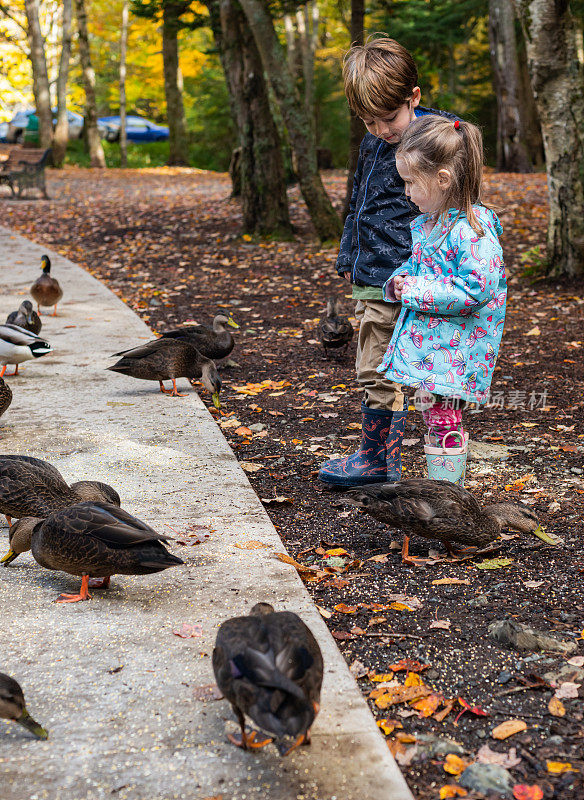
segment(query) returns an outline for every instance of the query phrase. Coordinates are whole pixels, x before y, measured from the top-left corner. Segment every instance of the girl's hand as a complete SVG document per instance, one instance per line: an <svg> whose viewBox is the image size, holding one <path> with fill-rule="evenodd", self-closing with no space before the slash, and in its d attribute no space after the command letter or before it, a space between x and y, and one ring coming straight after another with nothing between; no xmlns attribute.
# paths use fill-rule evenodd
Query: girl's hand
<svg viewBox="0 0 584 800"><path fill-rule="evenodd" d="M405 281L405 276L399 275L393 278L393 291L397 301L400 301Z"/></svg>

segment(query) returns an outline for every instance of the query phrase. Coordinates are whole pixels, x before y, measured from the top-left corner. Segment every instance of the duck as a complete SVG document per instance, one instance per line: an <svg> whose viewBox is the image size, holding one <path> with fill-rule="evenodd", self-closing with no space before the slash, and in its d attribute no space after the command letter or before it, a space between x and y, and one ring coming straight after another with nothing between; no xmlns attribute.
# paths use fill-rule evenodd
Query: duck
<svg viewBox="0 0 584 800"><path fill-rule="evenodd" d="M22 726L32 733L36 738L45 740L48 739L48 732L38 723L31 716L26 707L23 691L19 683L12 677L4 673L0 673L0 718L11 720Z"/></svg>
<svg viewBox="0 0 584 800"><path fill-rule="evenodd" d="M0 512L5 515L10 526L13 517L18 518L29 516L44 518L53 512L82 501L91 500L99 500L121 506L120 496L113 487L100 481L77 481L69 486L59 471L49 463L33 457L13 454L0 455Z"/></svg>
<svg viewBox="0 0 584 800"><path fill-rule="evenodd" d="M45 254L41 258L41 263L42 275L31 285L30 294L37 303L37 310L40 315L40 306L48 307L53 306L54 310L52 316L57 316L57 304L62 298L63 292L58 281L50 275L51 263L49 256Z"/></svg>
<svg viewBox="0 0 584 800"><path fill-rule="evenodd" d="M38 335L42 328L42 323L38 314L34 311L32 303L27 299L21 303L18 310L10 313L6 320L6 324L11 324L16 325Z"/></svg>
<svg viewBox="0 0 584 800"><path fill-rule="evenodd" d="M323 660L320 648L313 634L299 616L289 611L275 611L272 605L262 602L253 606L248 615L230 618L221 624L218 630L212 657L213 668L218 687L231 705L240 725L241 737L229 735L230 742L244 749L256 749L264 746L275 739L281 755L286 755L303 743L310 744L310 729L320 708L320 695L323 677ZM245 715L274 737L260 739L256 730L246 734Z"/></svg>
<svg viewBox="0 0 584 800"><path fill-rule="evenodd" d="M160 391L171 396L185 396L177 391L176 378L187 377L193 386L200 377L203 384L212 395L213 402L216 408L220 408L219 395L222 385L214 362L200 353L194 346L184 341L160 338L131 349L115 353L114 357L122 356L109 370L141 379L159 381ZM172 379L173 391L165 389L163 381Z"/></svg>
<svg viewBox="0 0 584 800"><path fill-rule="evenodd" d="M411 535L442 541L451 557L457 557L452 544L465 545L481 549L495 541L505 526L523 533L531 533L549 544L557 544L557 540L544 531L532 509L520 502L505 502L482 506L470 492L456 484L447 481L413 478L396 483L374 484L366 485L346 493L347 500L378 520L403 531L402 564L417 565L426 562L411 557L408 551Z"/></svg>
<svg viewBox="0 0 584 800"><path fill-rule="evenodd" d="M337 297L330 297L327 301L327 308L326 313L321 319L317 328L317 335L323 345L327 358L329 349L336 349L344 346L347 348L354 334L354 330L347 317L339 313L339 303Z"/></svg>
<svg viewBox="0 0 584 800"><path fill-rule="evenodd" d="M18 365L25 361L44 356L52 352L52 348L48 342L22 327L12 324L0 325L0 364L3 365L0 371L0 377L4 376L8 364L15 364L15 370L13 376L18 374Z"/></svg>
<svg viewBox="0 0 584 800"><path fill-rule="evenodd" d="M169 338L188 342L208 358L216 360L227 357L232 351L234 346L234 339L227 326L238 329L239 325L232 318L223 314L219 314L214 317L212 327L203 324L197 325L187 325L160 334L161 338Z"/></svg>
<svg viewBox="0 0 584 800"><path fill-rule="evenodd" d="M185 564L181 559L167 551L164 545L169 539L127 512L114 504L88 501L76 504L50 514L45 520L34 517L24 517L11 526L9 534L9 551L0 561L7 566L21 553L31 550L36 561L45 568L64 572L83 578L78 594L62 594L55 601L59 603L70 603L89 600L89 577L97 577L99 588L107 588L112 574L138 575L155 573L171 567Z"/></svg>
<svg viewBox="0 0 584 800"><path fill-rule="evenodd" d="M13 398L13 394L11 390L9 385L0 376L0 417L3 415L10 405Z"/></svg>

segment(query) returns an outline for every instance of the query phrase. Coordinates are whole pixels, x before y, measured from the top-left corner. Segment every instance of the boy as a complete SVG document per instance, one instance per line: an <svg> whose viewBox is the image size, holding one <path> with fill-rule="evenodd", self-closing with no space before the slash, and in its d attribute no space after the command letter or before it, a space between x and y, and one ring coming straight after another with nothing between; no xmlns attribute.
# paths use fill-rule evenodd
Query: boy
<svg viewBox="0 0 584 800"><path fill-rule="evenodd" d="M407 412L407 401L399 385L388 380L376 370L384 355L401 309L401 303L383 302L382 287L396 269L410 257L412 244L410 222L419 212L406 198L404 185L395 166L395 150L405 130L416 117L426 114L438 114L456 120L452 114L421 107L417 68L410 53L396 41L387 37L369 38L365 46L353 46L345 56L343 74L346 95L350 108L363 120L368 132L362 140L354 181L349 213L346 219L336 266L338 273L353 285L353 298L357 301L355 315L360 322L356 362L357 380L365 391L362 406L362 438L359 450L350 456L325 462L319 472L319 479L327 484L348 487L378 482L398 482L401 478L401 448Z"/></svg>

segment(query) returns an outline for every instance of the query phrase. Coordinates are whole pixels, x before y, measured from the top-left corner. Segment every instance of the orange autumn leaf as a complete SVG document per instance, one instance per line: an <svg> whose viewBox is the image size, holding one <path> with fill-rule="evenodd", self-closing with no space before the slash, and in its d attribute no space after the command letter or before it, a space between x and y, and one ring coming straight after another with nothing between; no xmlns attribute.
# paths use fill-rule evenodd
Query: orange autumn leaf
<svg viewBox="0 0 584 800"><path fill-rule="evenodd" d="M417 672L421 672L429 668L429 664L422 664L421 662L408 658L404 658L393 664L388 665L388 669L392 670L395 672L402 671Z"/></svg>
<svg viewBox="0 0 584 800"><path fill-rule="evenodd" d="M417 739L415 735L404 732L398 732L396 735L397 740L402 743L407 744L416 743Z"/></svg>
<svg viewBox="0 0 584 800"><path fill-rule="evenodd" d="M392 610L403 611L414 611L414 609L410 607L410 606L400 602L392 602L389 606L388 608Z"/></svg>
<svg viewBox="0 0 584 800"><path fill-rule="evenodd" d="M565 716L566 710L561 700L553 696L548 703L548 709L550 713L554 716L561 717Z"/></svg>
<svg viewBox="0 0 584 800"><path fill-rule="evenodd" d="M491 732L492 737L498 740L504 740L511 736L527 729L527 725L524 721L517 719L510 719L512 720L507 720L494 728Z"/></svg>
<svg viewBox="0 0 584 800"><path fill-rule="evenodd" d="M403 685L407 687L414 686L420 686L424 684L421 678L417 673L413 672L409 672Z"/></svg>
<svg viewBox="0 0 584 800"><path fill-rule="evenodd" d="M459 775L466 769L470 762L466 761L455 754L448 754L443 767L444 771L453 775Z"/></svg>
<svg viewBox="0 0 584 800"><path fill-rule="evenodd" d="M513 789L513 796L515 800L543 800L543 790L537 785L518 784Z"/></svg>
<svg viewBox="0 0 584 800"><path fill-rule="evenodd" d="M451 699L445 701L445 707L438 712L432 715L433 719L439 722L443 721L453 709L455 704L455 700Z"/></svg>
<svg viewBox="0 0 584 800"><path fill-rule="evenodd" d="M384 682L391 681L394 676L393 672L389 672L387 673L377 674L372 676L370 679L373 682Z"/></svg>
<svg viewBox="0 0 584 800"><path fill-rule="evenodd" d="M567 772L578 771L573 768L571 763L567 762L561 762L547 761L546 765L548 773L553 774L562 774Z"/></svg>
<svg viewBox="0 0 584 800"><path fill-rule="evenodd" d="M343 548L334 548L325 551L325 555L330 556L338 556L347 554L347 551Z"/></svg>
<svg viewBox="0 0 584 800"><path fill-rule="evenodd" d="M423 698L432 692L427 686L414 686L410 687L398 686L396 687L388 688L385 692L374 701L377 707L384 709L392 705L408 702Z"/></svg>
<svg viewBox="0 0 584 800"><path fill-rule="evenodd" d="M343 603L338 604L333 607L336 611L347 614L353 614L357 612L358 608L357 606L350 606Z"/></svg>
<svg viewBox="0 0 584 800"><path fill-rule="evenodd" d="M462 797L466 797L468 793L464 788L457 785L449 784L441 787L439 796L441 800L450 800L451 798Z"/></svg>
<svg viewBox="0 0 584 800"><path fill-rule="evenodd" d="M391 734L397 727L401 727L401 723L396 720L387 718L377 719L377 726L382 730L385 735Z"/></svg>
<svg viewBox="0 0 584 800"><path fill-rule="evenodd" d="M422 717L428 717L434 714L434 713L443 701L443 696L439 694L433 693L428 696L410 704L412 708L420 712Z"/></svg>

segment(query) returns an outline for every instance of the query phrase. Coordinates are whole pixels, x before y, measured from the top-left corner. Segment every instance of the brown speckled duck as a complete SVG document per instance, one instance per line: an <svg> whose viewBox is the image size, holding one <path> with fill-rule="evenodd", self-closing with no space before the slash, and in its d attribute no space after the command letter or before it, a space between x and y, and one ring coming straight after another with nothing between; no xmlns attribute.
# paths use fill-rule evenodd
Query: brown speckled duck
<svg viewBox="0 0 584 800"><path fill-rule="evenodd" d="M507 502L481 506L471 493L454 483L418 478L395 483L367 485L347 492L345 496L349 502L361 508L376 519L404 532L402 563L413 565L424 562L408 556L409 538L414 535L443 542L450 555L454 555L452 547L453 543L481 548L490 544L498 537L504 527L527 533L532 533L549 544L557 544L555 540L543 531L534 512L527 506L519 502Z"/></svg>
<svg viewBox="0 0 584 800"><path fill-rule="evenodd" d="M239 328L238 324L231 318L223 314L219 314L214 317L212 328L206 325L187 325L162 333L160 338L168 338L185 341L191 344L205 356L215 360L227 357L234 348L234 339L227 327Z"/></svg>
<svg viewBox="0 0 584 800"><path fill-rule="evenodd" d="M30 715L26 707L23 691L21 687L17 681L4 673L0 673L0 718L2 718L14 721L28 730L38 739L48 739L48 732L38 724Z"/></svg>
<svg viewBox="0 0 584 800"><path fill-rule="evenodd" d="M328 350L343 347L347 348L354 334L354 330L347 317L339 313L339 305L337 297L330 297L327 302L327 311L318 324L317 333L319 339L323 345L326 354L328 357Z"/></svg>
<svg viewBox="0 0 584 800"><path fill-rule="evenodd" d="M213 668L218 686L233 708L241 728L241 738L228 736L233 743L243 748L259 748L271 742L273 738L258 739L256 731L245 733L245 714L260 727L274 736L281 754L286 755L301 744L310 742L310 729L318 712L323 675L323 661L320 648L311 631L294 612L276 612L268 603L259 603L252 608L249 615L227 619L219 628L213 653Z"/></svg>
<svg viewBox="0 0 584 800"><path fill-rule="evenodd" d="M0 417L4 414L12 402L13 396L12 392L9 386L4 380L3 378L0 378Z"/></svg>
<svg viewBox="0 0 584 800"><path fill-rule="evenodd" d="M103 588L109 585L110 576L116 574L138 575L155 573L185 562L167 551L163 544L169 540L155 531L145 523L113 504L93 502L83 502L54 513L44 520L32 517L25 517L14 524L10 530L10 550L0 561L7 566L21 553L31 550L36 561L46 569L62 571L82 578L81 590L77 595L64 594L58 597L56 602L76 602L90 599L89 588L89 577L98 577L101 581L95 585Z"/></svg>
<svg viewBox="0 0 584 800"><path fill-rule="evenodd" d="M34 311L32 303L26 299L21 304L18 310L10 313L6 320L6 324L16 325L37 335L41 333L42 323L38 314Z"/></svg>
<svg viewBox="0 0 584 800"><path fill-rule="evenodd" d="M13 517L19 518L29 516L44 518L56 511L84 500L99 500L120 505L120 499L115 489L107 484L99 481L81 481L68 485L55 467L47 462L29 456L11 455L0 455L0 513L4 513L10 525Z"/></svg>
<svg viewBox="0 0 584 800"><path fill-rule="evenodd" d="M187 377L193 386L199 378L212 396L215 406L219 408L219 394L221 387L221 382L214 362L203 355L188 342L161 338L132 349L115 353L114 356L121 356L120 360L107 369L112 371L131 376L138 379L159 381L160 391L171 396L184 396L177 391L176 378ZM172 392L164 388L164 380L172 380L173 388Z"/></svg>
<svg viewBox="0 0 584 800"><path fill-rule="evenodd" d="M48 255L42 255L41 262L42 275L31 285L30 294L37 303L37 309L40 315L40 306L48 307L53 306L54 310L52 316L57 316L57 305L63 296L63 292L58 281L50 275L51 266L51 262Z"/></svg>

